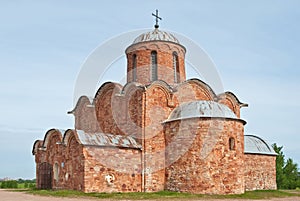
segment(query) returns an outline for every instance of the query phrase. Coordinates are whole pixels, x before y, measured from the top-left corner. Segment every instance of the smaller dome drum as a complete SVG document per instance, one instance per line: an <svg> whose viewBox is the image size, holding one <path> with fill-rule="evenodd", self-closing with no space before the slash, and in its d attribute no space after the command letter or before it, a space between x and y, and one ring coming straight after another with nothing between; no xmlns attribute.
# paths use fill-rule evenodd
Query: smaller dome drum
<svg viewBox="0 0 300 201"><path fill-rule="evenodd" d="M162 80L172 85L174 85L182 82L186 80L185 67L185 55L186 51L185 47L180 44L178 39L172 34L168 32L159 30L157 27L156 29L149 31L138 36L133 42L126 50L127 62L127 82L138 82L142 84L149 84L157 80Z"/></svg>

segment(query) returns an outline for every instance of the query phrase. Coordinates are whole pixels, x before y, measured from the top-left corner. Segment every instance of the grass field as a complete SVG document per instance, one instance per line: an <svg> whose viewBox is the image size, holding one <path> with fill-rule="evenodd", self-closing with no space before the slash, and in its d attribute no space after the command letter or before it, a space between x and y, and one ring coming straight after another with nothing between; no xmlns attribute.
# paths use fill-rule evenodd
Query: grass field
<svg viewBox="0 0 300 201"><path fill-rule="evenodd" d="M242 199L265 199L287 197L300 197L300 190L287 191L285 190L263 190L247 192L243 194L237 195L201 195L197 194L183 193L164 191L152 193L140 193L142 192L136 193L85 193L77 191L63 190L51 191L53 190L24 190L25 192L36 195L48 196L63 197L92 197L102 199L116 199L116 200L120 199L141 200L155 199L160 200L164 200L168 199L172 200L181 199L179 200L186 199L194 199L198 198L213 199L215 198L220 199L235 199L233 198Z"/></svg>

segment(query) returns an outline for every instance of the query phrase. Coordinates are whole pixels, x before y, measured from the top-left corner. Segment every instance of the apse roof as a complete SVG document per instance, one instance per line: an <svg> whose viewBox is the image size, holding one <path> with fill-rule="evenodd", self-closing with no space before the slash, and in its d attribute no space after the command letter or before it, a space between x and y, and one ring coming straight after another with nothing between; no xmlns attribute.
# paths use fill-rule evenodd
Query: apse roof
<svg viewBox="0 0 300 201"><path fill-rule="evenodd" d="M119 147L132 148L136 148L140 149L141 147L141 145L137 143L135 139L129 136L117 135L108 134L100 133L87 133L81 130L76 130L79 139L81 143L81 144L85 145L96 146L108 146Z"/></svg>
<svg viewBox="0 0 300 201"><path fill-rule="evenodd" d="M265 141L259 137L254 135L245 135L244 138L245 145L244 151L245 153L254 154L275 155L277 155L277 154L269 144Z"/></svg>
<svg viewBox="0 0 300 201"><path fill-rule="evenodd" d="M238 119L236 115L234 114L232 110L225 105L212 101L205 101L201 100L199 101L195 101L184 103L175 108L171 113L168 118L165 122L169 122L179 120L191 118L202 117L224 118Z"/></svg>
<svg viewBox="0 0 300 201"><path fill-rule="evenodd" d="M133 42L133 44L140 43L140 42L157 41L166 41L175 43L180 44L178 39L172 34L168 32L159 30L160 29L156 28L155 29L142 34L137 37Z"/></svg>

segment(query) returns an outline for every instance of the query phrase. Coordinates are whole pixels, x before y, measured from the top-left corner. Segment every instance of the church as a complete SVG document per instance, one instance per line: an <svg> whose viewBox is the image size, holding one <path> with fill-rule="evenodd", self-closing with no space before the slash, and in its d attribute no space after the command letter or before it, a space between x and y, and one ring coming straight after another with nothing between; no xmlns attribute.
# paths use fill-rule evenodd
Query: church
<svg viewBox="0 0 300 201"><path fill-rule="evenodd" d="M276 154L270 145L258 136L245 134L244 129L246 121L240 118L240 109L248 105L243 103L231 92L216 94L210 86L201 80L196 78L186 80L185 57L187 50L173 34L159 29L157 22L154 29L138 36L125 51L127 62L127 82L123 87L120 83L108 82L102 84L92 99L85 96L80 97L74 109L68 113L74 115L75 121L75 128L66 130L51 129L46 132L43 140L38 140L34 142L32 153L35 157L37 189L71 189L86 192L154 192L162 190L203 194L241 194L246 191L262 189L276 189Z"/></svg>

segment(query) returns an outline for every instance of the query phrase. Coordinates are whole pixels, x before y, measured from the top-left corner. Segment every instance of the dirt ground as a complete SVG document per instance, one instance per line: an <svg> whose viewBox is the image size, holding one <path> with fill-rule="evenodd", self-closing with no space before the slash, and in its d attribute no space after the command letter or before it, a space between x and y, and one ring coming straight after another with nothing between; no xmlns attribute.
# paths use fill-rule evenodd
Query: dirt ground
<svg viewBox="0 0 300 201"><path fill-rule="evenodd" d="M4 190L0 190L0 200L3 201L88 201L103 200L105 199L87 198L65 198L51 197L39 196L27 194L23 192L13 192ZM291 197L287 198L280 198L268 199L268 201L300 201L300 197ZM235 199L232 201L245 201L245 199ZM218 199L209 199L209 201L221 201ZM198 199L194 200L193 198L193 201L202 201L206 199ZM250 200L253 201L267 201L265 200ZM106 201L111 201L113 200L106 199ZM226 199L226 201L230 201L230 199ZM184 201L187 201L187 199L184 199ZM153 200L147 200L150 201L155 201ZM154 200L157 201L159 200Z"/></svg>

